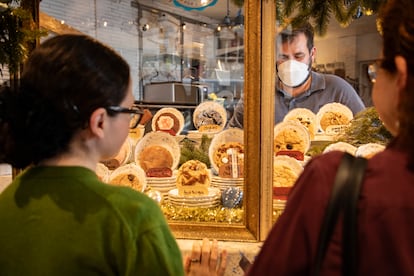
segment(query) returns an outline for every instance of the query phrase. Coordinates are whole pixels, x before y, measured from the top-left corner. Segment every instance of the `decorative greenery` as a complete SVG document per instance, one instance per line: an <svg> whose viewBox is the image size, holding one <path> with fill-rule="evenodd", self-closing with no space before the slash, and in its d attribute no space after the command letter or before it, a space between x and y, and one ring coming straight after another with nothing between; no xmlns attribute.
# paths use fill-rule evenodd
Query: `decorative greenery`
<svg viewBox="0 0 414 276"><path fill-rule="evenodd" d="M179 165L180 166L187 161L192 160L198 160L201 162L205 163L207 167L211 167L211 166L208 154L209 145L210 145L212 139L210 137L209 139L207 135L202 135L201 142L199 146L197 148L196 143L196 142L190 139L186 138L185 137L181 143L182 143L181 154L180 158Z"/></svg>
<svg viewBox="0 0 414 276"><path fill-rule="evenodd" d="M385 146L390 142L393 137L391 133L387 130L382 122L379 117L378 113L374 107L369 107L355 115L349 126L347 127L345 133L337 137L332 141L328 141L325 143L313 145L306 154L312 157L321 154L327 146L333 143L340 142L345 142L354 146L358 147L364 144L373 143L381 144Z"/></svg>
<svg viewBox="0 0 414 276"><path fill-rule="evenodd" d="M344 27L350 24L355 19L365 14L369 15L377 12L382 4L386 3L387 0L275 0L277 12L276 13L278 22L280 23L282 27L290 24L295 26L304 22L310 22L314 27L317 34L322 36L326 33L328 25L332 16ZM242 7L244 2L243 0L232 0L235 5Z"/></svg>
<svg viewBox="0 0 414 276"><path fill-rule="evenodd" d="M391 133L387 130L382 122L379 117L378 113L374 107L369 107L362 111L357 114L356 115L351 122L351 124L347 128L344 134L338 137L337 141L346 142L353 145L357 147L364 144L371 143L376 143L384 145L388 144L392 138Z"/></svg>
<svg viewBox="0 0 414 276"><path fill-rule="evenodd" d="M18 73L20 64L27 58L29 50L27 47L27 43L36 39L46 34L44 31L41 31L36 28L35 23L29 11L24 9L19 6L21 0L15 0L11 1L1 1L0 12L0 63L1 67L7 66L11 74Z"/></svg>

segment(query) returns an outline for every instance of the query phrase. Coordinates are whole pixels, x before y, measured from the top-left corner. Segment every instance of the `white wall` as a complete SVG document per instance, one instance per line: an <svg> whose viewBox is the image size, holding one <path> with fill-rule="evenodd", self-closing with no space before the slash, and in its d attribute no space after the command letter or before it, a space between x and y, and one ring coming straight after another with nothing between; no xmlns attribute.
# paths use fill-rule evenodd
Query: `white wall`
<svg viewBox="0 0 414 276"><path fill-rule="evenodd" d="M349 27L345 28L341 27L336 23L332 21L326 36L322 37L315 37L315 45L317 49L316 62L318 64L324 64L338 62L345 62L346 75L353 79L358 78L360 74L360 62L363 61L375 60L380 56L381 48L381 37L376 28L375 16L366 16L360 19L354 20Z"/></svg>

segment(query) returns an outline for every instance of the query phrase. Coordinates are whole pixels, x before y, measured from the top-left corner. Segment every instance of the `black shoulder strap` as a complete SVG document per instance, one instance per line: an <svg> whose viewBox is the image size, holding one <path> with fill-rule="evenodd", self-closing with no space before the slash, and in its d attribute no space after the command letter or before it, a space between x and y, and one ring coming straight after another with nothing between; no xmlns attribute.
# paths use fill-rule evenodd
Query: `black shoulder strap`
<svg viewBox="0 0 414 276"><path fill-rule="evenodd" d="M356 275L357 271L358 252L357 247L357 208L358 200L365 171L367 160L361 157L354 158L353 166L347 187L350 187L346 193L347 200L345 201L344 208L343 235L342 249L343 255L343 266L342 264L343 275Z"/></svg>
<svg viewBox="0 0 414 276"><path fill-rule="evenodd" d="M362 180L365 169L366 159L358 157L356 158L349 154L345 153L338 168L331 195L322 225L317 250L313 275L319 275L323 260L340 212L343 208L347 209L344 220L344 229L343 244L347 244L343 249L343 275L356 275L352 272L356 270L356 223L356 206ZM345 239L350 239L351 242L345 241ZM348 226L353 228L350 232ZM352 221L351 225L348 224L351 219Z"/></svg>

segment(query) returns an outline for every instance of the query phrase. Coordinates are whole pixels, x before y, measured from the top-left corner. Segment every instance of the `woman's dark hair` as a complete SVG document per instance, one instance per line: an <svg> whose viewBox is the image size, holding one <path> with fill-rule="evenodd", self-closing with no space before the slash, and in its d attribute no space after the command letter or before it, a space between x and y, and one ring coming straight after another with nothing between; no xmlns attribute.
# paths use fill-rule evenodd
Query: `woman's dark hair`
<svg viewBox="0 0 414 276"><path fill-rule="evenodd" d="M405 91L400 96L399 105L399 120L400 126L398 138L398 145L410 154L410 166L414 171L414 145L412 141L414 134L414 44L414 1L410 0L389 0L382 10L379 16L380 28L383 38L383 60L381 67L392 73L396 70L394 59L397 56L403 56L406 60L408 73Z"/></svg>
<svg viewBox="0 0 414 276"><path fill-rule="evenodd" d="M33 51L25 65L20 80L19 88L15 89L3 86L0 93L0 162L8 163L17 168L23 168L31 164L35 164L68 150L68 146L74 134L87 126L91 113L98 108L120 104L125 97L130 78L130 67L123 58L113 50L88 36L68 34L56 36L46 41Z"/></svg>

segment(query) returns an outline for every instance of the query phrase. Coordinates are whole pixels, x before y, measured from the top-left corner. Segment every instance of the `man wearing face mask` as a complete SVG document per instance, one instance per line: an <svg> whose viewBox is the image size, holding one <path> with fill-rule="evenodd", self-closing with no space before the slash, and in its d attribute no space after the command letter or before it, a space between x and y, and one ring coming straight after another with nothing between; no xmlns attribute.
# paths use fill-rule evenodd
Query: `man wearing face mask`
<svg viewBox="0 0 414 276"><path fill-rule="evenodd" d="M311 70L315 56L316 50L313 43L314 36L311 24L305 24L293 30L285 30L279 34L277 44L277 73L278 77L275 98L275 124L281 122L286 114L291 110L295 108L308 108L316 114L323 105L333 102L339 102L349 107L352 111L354 115L365 108L361 99L351 85L341 78L335 75L318 73ZM232 117L229 121L228 126L243 128L243 99L241 99L235 109Z"/></svg>

